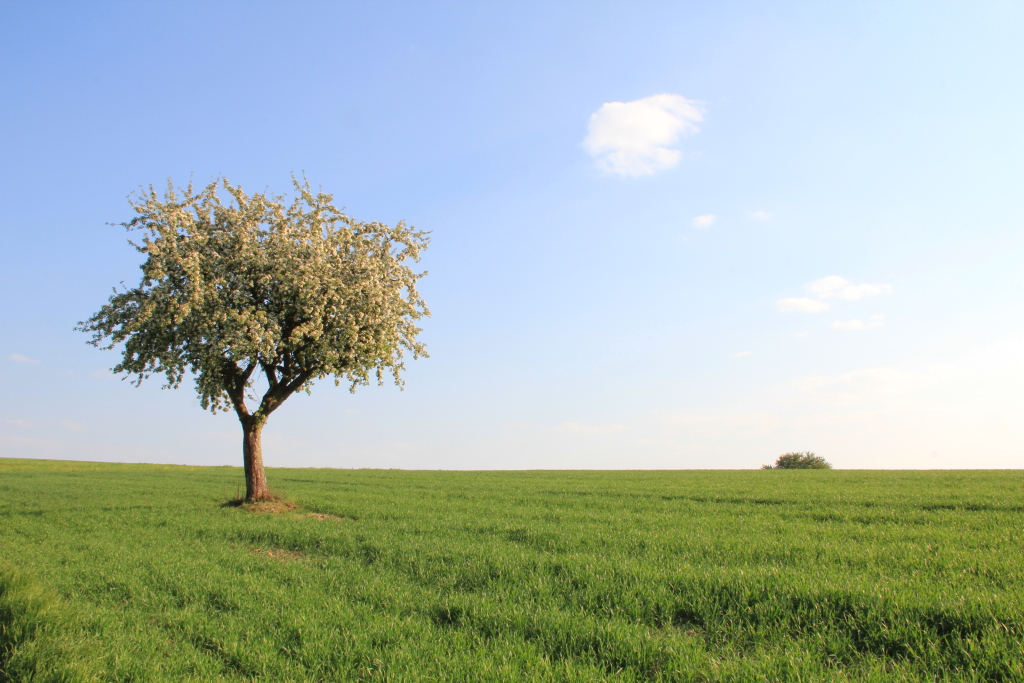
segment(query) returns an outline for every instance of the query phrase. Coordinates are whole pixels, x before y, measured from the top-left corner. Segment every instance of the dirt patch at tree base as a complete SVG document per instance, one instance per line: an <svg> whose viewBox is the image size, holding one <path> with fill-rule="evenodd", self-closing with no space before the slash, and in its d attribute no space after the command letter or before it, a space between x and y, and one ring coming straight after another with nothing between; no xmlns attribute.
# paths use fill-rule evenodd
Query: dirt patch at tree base
<svg viewBox="0 0 1024 683"><path fill-rule="evenodd" d="M292 511L297 506L293 502L281 499L265 501L244 504L240 507L250 512L269 514L278 514Z"/></svg>
<svg viewBox="0 0 1024 683"><path fill-rule="evenodd" d="M296 503L275 495L272 499L249 503L240 498L233 499L223 504L222 507L238 507L249 512L265 514L277 514L291 512L297 508Z"/></svg>

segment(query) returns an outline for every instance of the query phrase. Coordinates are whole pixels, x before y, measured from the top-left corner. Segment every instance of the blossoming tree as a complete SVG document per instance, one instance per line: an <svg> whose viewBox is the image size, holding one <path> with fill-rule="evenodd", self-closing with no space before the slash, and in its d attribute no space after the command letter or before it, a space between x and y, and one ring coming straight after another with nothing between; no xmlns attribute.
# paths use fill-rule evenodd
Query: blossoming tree
<svg viewBox="0 0 1024 683"><path fill-rule="evenodd" d="M405 355L426 356L415 321L430 314L415 285L424 274L410 268L428 244L429 236L400 222L395 226L355 221L334 206L331 194L314 193L307 182L294 181L294 199L263 193L249 195L220 177L198 192L190 185L177 191L170 182L162 199L153 188L130 199L137 215L123 226L144 233L140 242L131 244L146 256L139 286L114 293L107 304L77 328L94 335L90 343L109 350L121 344L122 358L112 371L132 377L137 385L152 374L163 374L168 387L177 388L187 373L192 373L202 407L215 412L233 410L241 421L247 503L271 498L263 467L260 433L270 414L296 391L309 391L315 380L331 377L354 387L390 375L400 387ZM262 398L252 392L261 386Z"/></svg>

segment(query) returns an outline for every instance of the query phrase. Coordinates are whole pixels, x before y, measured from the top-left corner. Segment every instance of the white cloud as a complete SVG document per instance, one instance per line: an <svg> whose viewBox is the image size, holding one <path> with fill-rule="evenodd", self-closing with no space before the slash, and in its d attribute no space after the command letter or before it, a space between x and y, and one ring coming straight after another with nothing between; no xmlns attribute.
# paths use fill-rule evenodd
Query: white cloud
<svg viewBox="0 0 1024 683"><path fill-rule="evenodd" d="M888 284L855 284L840 276L828 276L804 285L806 292L818 298L802 297L793 297L776 300L777 309L781 312L819 313L830 309L830 305L822 300L829 299L858 300L865 297L891 293L892 287ZM867 324L860 320L836 321L833 325L834 329L857 330L881 326L882 316L874 316Z"/></svg>
<svg viewBox="0 0 1024 683"><path fill-rule="evenodd" d="M816 296L821 299L835 298L847 300L858 300L865 297L892 293L892 287L888 284L864 284L856 285L841 276L828 276L807 284L805 288L808 293Z"/></svg>
<svg viewBox="0 0 1024 683"><path fill-rule="evenodd" d="M773 216L772 212L768 211L761 210L757 211L753 211L749 212L749 217L753 220L761 221L769 219Z"/></svg>
<svg viewBox="0 0 1024 683"><path fill-rule="evenodd" d="M11 354L8 359L16 362L27 363L32 363L36 364L40 363L40 361L32 359L26 356L19 354L12 354Z"/></svg>
<svg viewBox="0 0 1024 683"><path fill-rule="evenodd" d="M74 431L80 431L84 428L82 426L76 423L69 421L64 420L59 423L62 428Z"/></svg>
<svg viewBox="0 0 1024 683"><path fill-rule="evenodd" d="M805 297L801 298L792 297L781 299L775 302L778 312L820 313L828 310L832 307L825 302Z"/></svg>
<svg viewBox="0 0 1024 683"><path fill-rule="evenodd" d="M746 350L748 351L742 351L732 354L732 358L741 358L748 357L752 355L752 351Z"/></svg>
<svg viewBox="0 0 1024 683"><path fill-rule="evenodd" d="M849 331L861 331L882 326L884 323L884 316L880 315L873 315L867 322L857 319L845 321L834 321L832 325L833 329Z"/></svg>
<svg viewBox="0 0 1024 683"><path fill-rule="evenodd" d="M692 225L697 228L707 228L714 224L716 218L712 213L693 217L691 220Z"/></svg>
<svg viewBox="0 0 1024 683"><path fill-rule="evenodd" d="M624 176L648 175L673 167L680 161L682 154L679 150L669 148L681 137L699 132L698 125L703 119L699 103L674 94L660 94L628 102L609 102L602 105L590 118L587 135L582 144L585 150L597 160L598 167L607 172Z"/></svg>
<svg viewBox="0 0 1024 683"><path fill-rule="evenodd" d="M26 428L31 426L30 422L20 419L8 419L4 421L10 426Z"/></svg>

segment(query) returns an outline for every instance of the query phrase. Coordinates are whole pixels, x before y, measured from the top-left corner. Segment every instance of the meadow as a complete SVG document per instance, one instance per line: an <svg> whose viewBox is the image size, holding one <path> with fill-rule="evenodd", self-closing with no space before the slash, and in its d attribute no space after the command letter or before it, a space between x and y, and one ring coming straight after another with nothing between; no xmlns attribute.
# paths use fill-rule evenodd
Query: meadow
<svg viewBox="0 0 1024 683"><path fill-rule="evenodd" d="M241 480L240 469L0 459L0 681L705 681L1024 681L1024 471L877 472L858 471L458 472L268 469L270 484L298 506L273 514L229 505Z"/></svg>

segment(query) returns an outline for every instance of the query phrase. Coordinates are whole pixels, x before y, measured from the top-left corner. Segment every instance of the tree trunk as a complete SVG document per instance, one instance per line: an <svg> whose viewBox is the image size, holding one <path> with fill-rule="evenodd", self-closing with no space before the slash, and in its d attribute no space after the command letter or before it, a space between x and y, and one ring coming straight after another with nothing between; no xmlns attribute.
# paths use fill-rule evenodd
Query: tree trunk
<svg viewBox="0 0 1024 683"><path fill-rule="evenodd" d="M271 496L266 480L263 463L261 444L261 432L263 425L252 419L242 420L243 436L243 456L246 486L246 493L245 502L249 503L270 500Z"/></svg>

